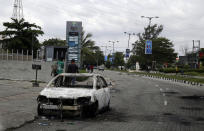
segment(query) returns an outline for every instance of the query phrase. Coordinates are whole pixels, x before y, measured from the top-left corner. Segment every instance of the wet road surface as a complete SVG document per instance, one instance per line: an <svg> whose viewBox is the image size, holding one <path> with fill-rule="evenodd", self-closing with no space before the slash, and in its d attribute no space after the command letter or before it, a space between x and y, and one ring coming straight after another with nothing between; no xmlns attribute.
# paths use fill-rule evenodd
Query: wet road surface
<svg viewBox="0 0 204 131"><path fill-rule="evenodd" d="M98 131L102 130L111 131L204 131L204 89L199 87L192 87L175 83L152 79L134 75L129 75L124 73L105 71L105 75L109 77L113 81L114 85L111 91L111 110L107 112L98 115L97 117L93 118L79 119L81 118L68 118L61 122L60 120L53 117L49 118L37 118L34 122L28 123L20 128L14 130L18 131L71 131L76 131L80 130L87 131Z"/></svg>

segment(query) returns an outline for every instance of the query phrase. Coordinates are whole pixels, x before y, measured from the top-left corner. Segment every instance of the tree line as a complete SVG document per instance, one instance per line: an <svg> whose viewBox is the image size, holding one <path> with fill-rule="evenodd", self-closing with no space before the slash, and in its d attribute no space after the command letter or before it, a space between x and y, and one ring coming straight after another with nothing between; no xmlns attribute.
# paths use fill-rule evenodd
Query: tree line
<svg viewBox="0 0 204 131"><path fill-rule="evenodd" d="M163 26L155 24L155 25L145 27L143 32L137 35L139 39L135 41L132 51L131 49L132 54L125 64L125 55L121 52L117 52L114 54L109 54L107 61L105 63L103 53L100 48L101 47L96 46L95 41L92 40L92 33L85 33L85 31L82 32L81 55L81 63L84 65L92 64L93 65L99 65L104 64L108 67L113 67L124 66L127 68L134 68L136 63L139 62L142 69L146 69L148 67L156 67L160 68L164 64L172 65L175 61L177 56L173 48L173 42L168 39L168 38L160 36L163 30ZM29 50L29 54L31 54L32 49L35 53L41 46L66 46L66 40L62 40L58 38L53 38L46 40L41 43L39 42L38 37L43 35L44 33L42 30L42 28L34 23L29 23L23 19L19 20L13 18L11 22L4 22L3 25L6 29L0 32L3 37L0 41L3 45L3 49L8 49L9 51L14 50ZM152 40L152 55L145 55L145 40Z"/></svg>
<svg viewBox="0 0 204 131"><path fill-rule="evenodd" d="M66 40L64 40L57 38L53 38L46 40L45 40L41 43L39 42L38 37L43 35L44 33L42 30L42 28L34 23L30 23L26 21L23 19L19 20L11 18L12 22L4 22L3 25L6 29L2 31L0 31L0 36L1 34L3 38L0 42L2 45L3 49L7 50L7 49L11 52L13 49L15 53L15 51L28 50L30 55L32 55L31 54L33 50L34 56L37 54L35 54L38 49L43 46L65 46L67 45ZM82 33L82 40L81 47L82 45L81 54L81 62L84 64L100 65L104 63L104 57L103 53L98 46L95 45L95 40L94 42L91 38L92 36L91 32L86 34L84 30Z"/></svg>

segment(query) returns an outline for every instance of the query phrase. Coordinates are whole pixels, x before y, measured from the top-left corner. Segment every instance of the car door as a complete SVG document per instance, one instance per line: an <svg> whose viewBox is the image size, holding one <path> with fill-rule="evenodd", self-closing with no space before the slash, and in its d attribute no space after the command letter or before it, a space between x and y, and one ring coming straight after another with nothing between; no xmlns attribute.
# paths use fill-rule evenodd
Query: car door
<svg viewBox="0 0 204 131"><path fill-rule="evenodd" d="M100 78L101 80L104 91L104 95L105 103L104 102L105 105L103 106L108 106L108 105L110 101L110 88L108 88L108 85L105 79L101 76Z"/></svg>
<svg viewBox="0 0 204 131"><path fill-rule="evenodd" d="M98 101L98 106L99 110L103 108L103 106L104 108L106 104L105 95L105 91L103 87L101 78L100 77L96 77L96 90L95 95Z"/></svg>

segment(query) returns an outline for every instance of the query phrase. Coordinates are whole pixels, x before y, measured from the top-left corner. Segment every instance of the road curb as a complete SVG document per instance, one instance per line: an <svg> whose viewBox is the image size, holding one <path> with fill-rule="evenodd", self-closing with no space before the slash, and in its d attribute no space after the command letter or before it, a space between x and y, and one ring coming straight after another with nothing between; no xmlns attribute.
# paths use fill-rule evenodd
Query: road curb
<svg viewBox="0 0 204 131"><path fill-rule="evenodd" d="M187 84L192 86L196 86L199 87L204 86L203 84L198 82L194 82L183 80L174 79L165 77L162 77L150 75L139 74L138 76L142 76L152 78L165 80L170 81L177 83L182 83Z"/></svg>

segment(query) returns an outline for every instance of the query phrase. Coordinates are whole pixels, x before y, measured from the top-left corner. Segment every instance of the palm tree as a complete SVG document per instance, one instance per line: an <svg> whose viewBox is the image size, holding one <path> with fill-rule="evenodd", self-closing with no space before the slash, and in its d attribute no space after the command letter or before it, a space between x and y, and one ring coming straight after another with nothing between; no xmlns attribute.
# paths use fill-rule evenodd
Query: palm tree
<svg viewBox="0 0 204 131"><path fill-rule="evenodd" d="M37 38L40 34L41 35L45 33L41 30L41 27L36 25L37 24L32 24L28 22L27 22L23 19L18 20L16 19L12 19L12 22L4 22L3 25L6 29L5 30L0 32L0 36L1 34L3 36L3 40L0 41L1 42L3 43L3 48L11 51L12 49L17 50L30 50L31 53L32 47L34 50L38 50L36 49L39 48L39 42ZM35 43L35 45L32 45L32 43Z"/></svg>
<svg viewBox="0 0 204 131"><path fill-rule="evenodd" d="M86 60L86 62L89 61L88 58L91 60L92 59L94 59L94 50L98 48L99 47L95 46L95 42L92 40L91 39L92 35L91 33L85 34L85 31L82 31L82 35L81 50L81 60L82 66Z"/></svg>

